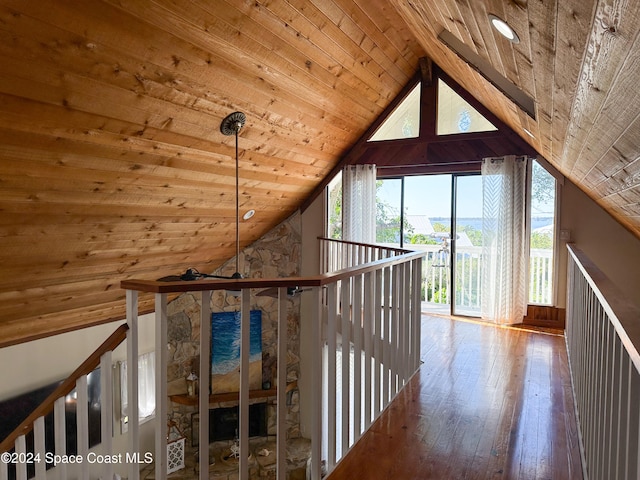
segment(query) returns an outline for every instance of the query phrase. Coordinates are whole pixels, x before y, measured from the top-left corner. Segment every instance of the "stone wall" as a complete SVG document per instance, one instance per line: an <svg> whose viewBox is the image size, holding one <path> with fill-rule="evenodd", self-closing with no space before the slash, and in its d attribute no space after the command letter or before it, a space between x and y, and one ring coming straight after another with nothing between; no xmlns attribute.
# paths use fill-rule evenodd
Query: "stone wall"
<svg viewBox="0 0 640 480"><path fill-rule="evenodd" d="M186 293L171 302L168 308L169 321L168 326L168 389L170 395L187 393L186 379L192 371L200 378L199 365L200 311L199 294ZM300 276L301 235L301 225L300 214L296 213L241 252L240 270L245 278L267 278ZM262 310L263 383L265 387L276 384L277 332L277 301L273 297L256 295L259 291L253 290L250 308ZM300 299L296 297L288 300L288 350L287 383L298 381L300 372L299 348L300 316ZM169 403L169 415L187 438L187 444L192 445L191 418L198 408ZM288 404L288 438L300 437L299 394L296 388L291 394ZM214 292L211 307L212 312L231 311L239 310L240 297L230 295L225 292ZM235 271L235 257L211 274L230 275ZM270 399L268 431L270 435L275 434L275 407Z"/></svg>

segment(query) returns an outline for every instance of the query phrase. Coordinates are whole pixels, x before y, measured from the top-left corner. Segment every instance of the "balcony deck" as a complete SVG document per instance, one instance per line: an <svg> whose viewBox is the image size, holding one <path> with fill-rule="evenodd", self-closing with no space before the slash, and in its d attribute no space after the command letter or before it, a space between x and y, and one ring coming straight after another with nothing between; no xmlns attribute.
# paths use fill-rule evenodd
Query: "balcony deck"
<svg viewBox="0 0 640 480"><path fill-rule="evenodd" d="M473 321L422 315L422 366L410 382L328 478L334 480L361 478L370 480L449 479L583 479L564 335L493 326Z"/></svg>

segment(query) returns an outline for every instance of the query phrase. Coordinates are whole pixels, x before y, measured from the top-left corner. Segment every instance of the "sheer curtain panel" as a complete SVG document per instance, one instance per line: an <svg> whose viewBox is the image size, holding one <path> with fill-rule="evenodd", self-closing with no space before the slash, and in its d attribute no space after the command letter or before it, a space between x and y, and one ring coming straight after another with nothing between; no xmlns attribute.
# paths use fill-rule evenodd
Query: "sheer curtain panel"
<svg viewBox="0 0 640 480"><path fill-rule="evenodd" d="M374 244L376 237L376 165L354 165L343 168L343 240L365 243Z"/></svg>
<svg viewBox="0 0 640 480"><path fill-rule="evenodd" d="M138 386L139 418L141 424L155 415L155 355L153 351L139 356L138 361ZM121 429L124 434L128 429L128 409L127 376L127 361L119 362L120 378L120 403Z"/></svg>
<svg viewBox="0 0 640 480"><path fill-rule="evenodd" d="M526 282L528 239L526 233L526 181L527 157L506 156L498 158L485 158L482 163L483 195L483 275L481 315L483 319L499 324L511 324L521 322L526 312Z"/></svg>

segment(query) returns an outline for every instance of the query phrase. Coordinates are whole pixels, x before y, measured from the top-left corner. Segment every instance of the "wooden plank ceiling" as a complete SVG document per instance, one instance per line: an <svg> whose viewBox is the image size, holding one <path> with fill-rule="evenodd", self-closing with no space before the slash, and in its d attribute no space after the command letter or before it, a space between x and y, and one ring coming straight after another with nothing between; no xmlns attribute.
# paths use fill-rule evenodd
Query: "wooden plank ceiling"
<svg viewBox="0 0 640 480"><path fill-rule="evenodd" d="M242 245L249 244L292 213L309 197L419 70L419 58L427 56L502 121L640 237L640 99L634 88L640 72L639 51L640 0L546 0L541 2L454 0L82 0L0 0L0 346L123 317L124 304L120 281L132 277L153 279L192 267L209 272L234 255L235 204L234 139L219 133L220 120L237 109L248 116L240 135L240 212L255 208L256 216L241 225ZM437 38L445 29L536 101L536 119L532 119ZM516 46L497 36L489 27L487 13L500 15L515 27L522 41ZM140 308L151 308L146 298Z"/></svg>

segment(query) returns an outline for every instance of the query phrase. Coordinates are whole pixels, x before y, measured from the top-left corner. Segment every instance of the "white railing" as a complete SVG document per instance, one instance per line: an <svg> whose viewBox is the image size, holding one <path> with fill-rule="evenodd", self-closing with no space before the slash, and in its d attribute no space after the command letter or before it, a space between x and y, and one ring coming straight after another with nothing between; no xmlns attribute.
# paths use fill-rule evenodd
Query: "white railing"
<svg viewBox="0 0 640 480"><path fill-rule="evenodd" d="M46 468L55 466L54 478L64 480L70 478L89 479L90 471L89 438L88 386L87 375L100 365L101 373L100 377L101 427L102 446L99 455L112 456L113 408L113 393L111 373L112 352L129 334L127 325L122 325L58 387L9 436L0 443L0 451L3 455L0 465L0 480L8 480L11 465L12 474L18 480L25 480L33 475L38 480L47 478ZM75 452L67 451L65 411L66 396L75 390L76 401L76 422L77 426ZM45 416L54 413L54 424L53 431L54 443L53 450L45 450ZM97 461L93 468L95 474L99 474L101 478L114 478L114 463ZM33 448L27 449L26 436L33 431ZM73 476L66 468L75 468ZM29 471L28 467L32 467L34 471Z"/></svg>
<svg viewBox="0 0 640 480"><path fill-rule="evenodd" d="M529 303L551 305L553 302L553 249L530 249L529 278Z"/></svg>
<svg viewBox="0 0 640 480"><path fill-rule="evenodd" d="M457 312L480 314L481 304L482 247L472 246L465 246L457 248L456 261L455 302ZM417 250L424 252L426 257L423 266L423 299L427 304L438 305L449 305L452 298L450 280L450 252L437 245L410 245ZM553 304L553 258L551 250L543 249L530 249L529 283L529 303L542 304Z"/></svg>
<svg viewBox="0 0 640 480"><path fill-rule="evenodd" d="M311 479L322 479L322 460L330 471L409 379L419 366L420 330L420 297L422 253L412 252L366 263L352 268L337 270L314 277L277 279L201 280L186 282L126 281L121 284L127 291L127 312L131 339L137 336L137 301L139 292L150 292L156 294L156 352L161 352L156 360L157 380L156 418L166 419L167 406L166 345L167 313L167 294L198 291L201 297L200 352L209 352L211 336L210 308L212 291L219 290L240 292L241 330L239 404L239 452L249 452L249 317L253 291L276 287L278 291L278 311L276 479L286 479L286 388L288 295L292 287L312 290L313 315L301 321L310 322L314 344L311 352L312 378ZM199 415L199 479L209 479L209 415ZM156 428L155 478L166 478L166 439L164 428ZM201 412L209 410L209 377L201 374L198 405ZM131 423L129 450L133 452L140 450L135 418ZM238 478L245 480L249 478L248 456L240 454ZM351 262L374 258L363 252L345 257ZM208 372L210 360L207 355L200 355L200 372ZM138 480L139 472L131 470L129 480ZM330 265L340 265L337 260Z"/></svg>
<svg viewBox="0 0 640 480"><path fill-rule="evenodd" d="M241 358L239 390L239 452L249 452L249 318L253 293L276 287L278 291L277 347L277 436L276 440L277 480L285 480L287 473L286 443L287 439L286 407L287 383L287 319L292 287L311 288L313 311L312 318L302 318L303 322L310 322L314 344L311 352L312 378L311 479L321 480L323 462L331 470L395 396L418 368L420 359L420 294L423 253L362 247L344 256L348 262L371 260L353 268L333 270L314 277L276 279L204 280L169 282L128 280L121 284L126 291L127 324L120 327L47 401L55 415L55 455L66 456L64 404L66 395L76 387L78 411L77 453L84 461L70 472L62 462L53 473L47 473L45 461L35 464L35 479L55 478L62 479L114 478L114 467L125 468L128 480L140 479L140 464L135 460L141 451L138 409L131 408L127 434L126 466L108 462L88 463L87 374L99 364L101 368L102 416L102 442L95 452L112 457L113 393L111 374L111 351L126 337L127 365L136 365L138 358L138 297L141 292L155 293L155 314L156 396L154 469L156 478L167 478L167 352L168 294L197 291L201 301L200 352L211 352L211 300L213 290L239 291L241 318ZM2 452L13 451L17 459L16 480L26 480L29 474L25 460L32 454L45 458L44 416L49 412L49 406L41 406L11 436L2 442ZM199 415L199 479L209 479L209 415ZM199 412L210 411L210 376L201 374L198 401ZM127 378L128 405L138 405L138 369L129 367ZM238 479L249 479L248 455L239 455ZM32 428L35 432L35 450L27 452L25 435ZM200 354L200 372L209 372L210 356ZM12 473L4 461L0 463L0 480L7 480ZM342 256L344 251L335 249L331 255ZM341 265L335 258L328 265Z"/></svg>
<svg viewBox="0 0 640 480"><path fill-rule="evenodd" d="M323 251L333 253L320 258L336 279L326 285L325 303L323 307L326 341L323 350L323 386L321 398L324 415L322 422L323 458L327 463L327 471L331 471L407 382L420 365L420 318L421 310L420 291L422 283L422 254L411 253L398 249L322 239ZM340 271L332 271L329 265L339 265L355 256L344 252L357 252L359 258L387 258L375 261L365 270L361 268L346 276Z"/></svg>
<svg viewBox="0 0 640 480"><path fill-rule="evenodd" d="M323 237L319 237L320 247L320 273L335 272L342 269L352 267L373 261L395 256L413 251L391 246L367 244Z"/></svg>
<svg viewBox="0 0 640 480"><path fill-rule="evenodd" d="M568 274L567 324L566 337L585 477L591 480L605 479L637 479L640 474L639 438L640 430L640 352L640 309L624 298L600 270L577 248L569 246Z"/></svg>

